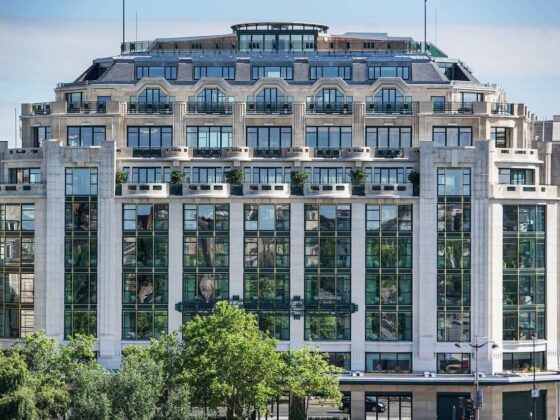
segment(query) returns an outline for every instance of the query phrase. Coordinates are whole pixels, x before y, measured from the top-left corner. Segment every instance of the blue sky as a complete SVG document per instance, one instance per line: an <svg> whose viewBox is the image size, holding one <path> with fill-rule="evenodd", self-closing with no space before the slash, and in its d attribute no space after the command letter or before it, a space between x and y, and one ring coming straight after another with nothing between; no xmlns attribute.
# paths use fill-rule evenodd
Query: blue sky
<svg viewBox="0 0 560 420"><path fill-rule="evenodd" d="M560 0L428 0L428 40L435 41L435 10L438 17L438 45L452 57L463 59L473 70L479 80L498 84L506 89L510 102L525 102L540 118L560 114L560 102L556 98L560 88ZM14 107L19 111L21 102L52 101L56 83L74 80L95 58L117 54L120 42L122 2L117 0L0 0L0 88L3 94L0 98L0 140L14 140ZM352 31L386 32L394 36L412 36L420 40L423 36L423 0L295 0L264 1L230 0L127 0L127 40L135 39L134 14L138 12L138 39L149 39L159 36L184 36L188 35L226 33L233 23L264 20L310 21L329 25L331 34Z"/></svg>

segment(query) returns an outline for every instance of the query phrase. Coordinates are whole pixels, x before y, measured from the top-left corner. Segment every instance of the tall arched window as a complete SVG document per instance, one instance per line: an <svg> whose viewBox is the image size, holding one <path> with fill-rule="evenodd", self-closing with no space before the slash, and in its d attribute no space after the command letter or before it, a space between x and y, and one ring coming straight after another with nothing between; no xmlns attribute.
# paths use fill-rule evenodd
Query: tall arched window
<svg viewBox="0 0 560 420"><path fill-rule="evenodd" d="M174 102L174 97L170 97L164 92L157 88L148 88L143 91L137 96L130 97L129 112L134 113L172 113L172 102Z"/></svg>

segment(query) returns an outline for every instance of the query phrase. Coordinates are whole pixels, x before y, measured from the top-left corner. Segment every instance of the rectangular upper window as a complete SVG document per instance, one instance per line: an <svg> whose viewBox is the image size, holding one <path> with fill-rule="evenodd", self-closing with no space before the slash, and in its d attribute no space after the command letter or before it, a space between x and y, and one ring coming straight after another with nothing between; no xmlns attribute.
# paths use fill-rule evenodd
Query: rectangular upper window
<svg viewBox="0 0 560 420"><path fill-rule="evenodd" d="M52 138L51 127L49 126L41 126L39 127L34 127L32 128L33 132L33 147L41 147L43 141L48 140Z"/></svg>
<svg viewBox="0 0 560 420"><path fill-rule="evenodd" d="M470 353L437 353L437 373L446 374L466 374L470 373Z"/></svg>
<svg viewBox="0 0 560 420"><path fill-rule="evenodd" d="M412 141L412 127L366 127L366 146L378 149L395 148L410 148Z"/></svg>
<svg viewBox="0 0 560 420"><path fill-rule="evenodd" d="M366 372L412 372L412 353L366 353Z"/></svg>
<svg viewBox="0 0 560 420"><path fill-rule="evenodd" d="M435 146L456 147L472 146L472 127L433 127L433 142Z"/></svg>
<svg viewBox="0 0 560 420"><path fill-rule="evenodd" d="M163 126L157 127L149 126L127 126L127 147L140 148L153 148L170 147L173 143L173 130L171 126Z"/></svg>
<svg viewBox="0 0 560 420"><path fill-rule="evenodd" d="M534 185L534 169L528 169L500 168L499 171L499 184L522 185Z"/></svg>
<svg viewBox="0 0 560 420"><path fill-rule="evenodd" d="M381 77L398 77L404 80L409 80L410 76L410 68L407 66L369 66L368 69L368 79L375 80Z"/></svg>
<svg viewBox="0 0 560 420"><path fill-rule="evenodd" d="M291 127L247 127L247 146L255 149L284 148L291 147L292 133Z"/></svg>
<svg viewBox="0 0 560 420"><path fill-rule="evenodd" d="M491 138L495 143L496 148L508 148L512 147L511 141L512 135L512 128L506 127L491 127Z"/></svg>
<svg viewBox="0 0 560 420"><path fill-rule="evenodd" d="M351 66L310 66L310 70L309 77L310 80L315 80L319 79L323 77L339 77L345 80L351 80L352 76Z"/></svg>
<svg viewBox="0 0 560 420"><path fill-rule="evenodd" d="M226 80L235 80L235 66L195 66L194 69L193 79L198 80L204 77L217 78L223 78Z"/></svg>
<svg viewBox="0 0 560 420"><path fill-rule="evenodd" d="M136 79L140 79L146 77L162 77L168 80L177 80L177 66L136 66Z"/></svg>
<svg viewBox="0 0 560 420"><path fill-rule="evenodd" d="M166 183L170 182L170 177L171 167L123 167L124 172L128 174L127 181L133 183Z"/></svg>
<svg viewBox="0 0 560 420"><path fill-rule="evenodd" d="M470 168L437 168L437 192L439 197L450 196L454 196L458 197L462 196L467 197L471 195L471 172Z"/></svg>
<svg viewBox="0 0 560 420"><path fill-rule="evenodd" d="M97 168L66 168L65 173L65 193L67 196L78 195L97 195L98 176L98 172Z"/></svg>
<svg viewBox="0 0 560 420"><path fill-rule="evenodd" d="M67 146L78 147L100 146L102 142L106 140L106 128L103 126L67 126Z"/></svg>
<svg viewBox="0 0 560 420"><path fill-rule="evenodd" d="M41 168L9 168L9 182L13 184L20 184L41 183Z"/></svg>
<svg viewBox="0 0 560 420"><path fill-rule="evenodd" d="M257 80L261 78L265 78L272 77L281 78L287 80L293 80L293 66L252 66L252 80Z"/></svg>
<svg viewBox="0 0 560 420"><path fill-rule="evenodd" d="M306 146L321 149L337 149L351 147L352 145L352 127L307 127L306 132Z"/></svg>
<svg viewBox="0 0 560 420"><path fill-rule="evenodd" d="M187 146L197 149L217 149L232 146L232 127L225 126L219 127L193 126L195 127L187 127Z"/></svg>

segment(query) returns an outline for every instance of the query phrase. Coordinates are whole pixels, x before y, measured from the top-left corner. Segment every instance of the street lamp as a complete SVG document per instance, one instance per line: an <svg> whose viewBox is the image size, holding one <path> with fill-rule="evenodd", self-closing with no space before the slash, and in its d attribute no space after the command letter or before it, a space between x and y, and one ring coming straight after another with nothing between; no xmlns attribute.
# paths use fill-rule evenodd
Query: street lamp
<svg viewBox="0 0 560 420"><path fill-rule="evenodd" d="M474 412L474 420L479 420L479 409L482 403L482 393L479 388L479 383L478 360L478 350L483 347L492 342L492 349L495 349L499 347L494 341L490 340L478 345L478 336L475 336L475 344L469 343L465 343L475 350L475 367L474 390L473 400ZM461 349L461 343L455 343L455 347Z"/></svg>
<svg viewBox="0 0 560 420"><path fill-rule="evenodd" d="M532 341L532 358L533 380L533 387L531 392L531 396L533 400L533 407L532 418L535 419L537 418L537 399L540 397L539 392L536 388L536 361L535 342L537 338L534 330L531 337Z"/></svg>

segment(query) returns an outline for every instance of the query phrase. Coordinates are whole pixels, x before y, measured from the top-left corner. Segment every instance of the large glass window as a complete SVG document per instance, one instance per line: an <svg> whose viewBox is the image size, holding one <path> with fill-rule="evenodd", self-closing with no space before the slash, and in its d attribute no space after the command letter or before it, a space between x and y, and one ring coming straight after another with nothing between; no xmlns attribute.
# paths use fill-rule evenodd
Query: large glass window
<svg viewBox="0 0 560 420"><path fill-rule="evenodd" d="M470 365L471 355L468 353L437 353L437 373L446 374L470 374Z"/></svg>
<svg viewBox="0 0 560 420"><path fill-rule="evenodd" d="M232 146L232 127L224 126L220 127L192 126L187 128L187 146L197 149L217 149Z"/></svg>
<svg viewBox="0 0 560 420"><path fill-rule="evenodd" d="M183 318L185 322L195 314L208 312L218 300L229 300L229 204L184 204L183 209L184 250L183 259Z"/></svg>
<svg viewBox="0 0 560 420"><path fill-rule="evenodd" d="M309 69L309 80L316 80L325 77L339 77L345 80L352 80L352 66L315 66L311 65Z"/></svg>
<svg viewBox="0 0 560 420"><path fill-rule="evenodd" d="M41 147L44 141L51 139L52 137L51 127L49 126L41 126L39 127L34 127L32 128L33 136L33 147Z"/></svg>
<svg viewBox="0 0 560 420"><path fill-rule="evenodd" d="M153 126L127 126L127 146L134 148L153 148L170 147L173 143L173 128L170 126L161 126L157 127Z"/></svg>
<svg viewBox="0 0 560 420"><path fill-rule="evenodd" d="M245 226L244 245L244 306L247 310L256 314L261 327L280 340L289 340L290 264L290 206L286 204L278 205L261 204L261 205L245 204L244 209Z"/></svg>
<svg viewBox="0 0 560 420"><path fill-rule="evenodd" d="M528 340L532 338L533 334L540 339L546 338L546 300L546 267L545 255L546 251L545 206L523 205L504 205L503 210L503 340Z"/></svg>
<svg viewBox="0 0 560 420"><path fill-rule="evenodd" d="M412 419L412 402L413 398L411 393L381 393L367 392L365 395L365 405L366 411L365 416L366 420L387 420L400 419L405 420Z"/></svg>
<svg viewBox="0 0 560 420"><path fill-rule="evenodd" d="M375 341L412 341L412 205L366 205L366 212L366 340Z"/></svg>
<svg viewBox="0 0 560 420"><path fill-rule="evenodd" d="M293 66L252 66L252 80L257 80L261 78L265 78L274 77L281 78L287 80L293 80Z"/></svg>
<svg viewBox="0 0 560 420"><path fill-rule="evenodd" d="M247 127L247 146L256 149L277 149L291 147L292 143L292 127Z"/></svg>
<svg viewBox="0 0 560 420"><path fill-rule="evenodd" d="M168 80L177 80L177 66L136 66L136 79L140 79L146 77L162 77Z"/></svg>
<svg viewBox="0 0 560 420"><path fill-rule="evenodd" d="M398 184L404 184L409 183L409 176L412 171L412 167L377 167L379 166L373 168L369 167L365 167L366 177L366 182L371 182L377 184L387 185Z"/></svg>
<svg viewBox="0 0 560 420"><path fill-rule="evenodd" d="M67 196L82 196L97 195L98 176L98 168L66 168L65 173L65 191Z"/></svg>
<svg viewBox="0 0 560 420"><path fill-rule="evenodd" d="M304 264L305 268L305 340L350 340L350 316L352 312L351 295L351 212L350 205L329 205L325 204L317 205L306 204L304 208L305 212Z"/></svg>
<svg viewBox="0 0 560 420"><path fill-rule="evenodd" d="M508 148L512 147L512 128L502 127L491 127L491 138L495 143L496 148Z"/></svg>
<svg viewBox="0 0 560 420"><path fill-rule="evenodd" d="M235 80L235 66L198 66L198 65L194 67L194 72L193 79L198 80L204 77L217 78L223 78L226 80Z"/></svg>
<svg viewBox="0 0 560 420"><path fill-rule="evenodd" d="M433 142L435 146L457 147L472 146L472 127L433 127Z"/></svg>
<svg viewBox="0 0 560 420"><path fill-rule="evenodd" d="M471 255L471 238L470 168L438 168L437 237L437 269L438 341L469 341L470 337Z"/></svg>
<svg viewBox="0 0 560 420"><path fill-rule="evenodd" d="M337 149L352 147L352 127L306 127L306 146L318 149Z"/></svg>
<svg viewBox="0 0 560 420"><path fill-rule="evenodd" d="M34 259L35 255L34 240L34 231L35 209L34 204L0 204L0 338L22 338L34 331Z"/></svg>
<svg viewBox="0 0 560 420"><path fill-rule="evenodd" d="M134 183L170 183L170 177L171 167L124 167L123 171L128 174L127 182Z"/></svg>
<svg viewBox="0 0 560 420"><path fill-rule="evenodd" d="M536 371L542 371L546 369L546 357L545 352L520 352L516 353L502 353L503 365L503 370L505 371L529 373L529 372L533 372L533 365Z"/></svg>
<svg viewBox="0 0 560 420"><path fill-rule="evenodd" d="M368 79L375 80L381 77L398 77L404 80L409 80L410 72L410 67L406 66L368 66Z"/></svg>
<svg viewBox="0 0 560 420"><path fill-rule="evenodd" d="M395 148L408 148L412 146L412 127L367 127L366 132L366 146L378 149Z"/></svg>
<svg viewBox="0 0 560 420"><path fill-rule="evenodd" d="M499 184L522 185L534 185L534 169L522 169L504 168L500 168L499 171Z"/></svg>
<svg viewBox="0 0 560 420"><path fill-rule="evenodd" d="M41 168L9 168L9 182L13 184L22 184L41 183Z"/></svg>
<svg viewBox="0 0 560 420"><path fill-rule="evenodd" d="M100 146L102 142L104 142L106 138L106 128L103 126L67 126L67 146L78 147Z"/></svg>
<svg viewBox="0 0 560 420"><path fill-rule="evenodd" d="M412 353L366 353L366 372L373 373L412 373Z"/></svg>
<svg viewBox="0 0 560 420"><path fill-rule="evenodd" d="M123 263L122 295L123 300L122 309L122 340L147 340L151 338L156 338L162 333L167 333L168 309L168 243L169 213L167 204L123 204Z"/></svg>

